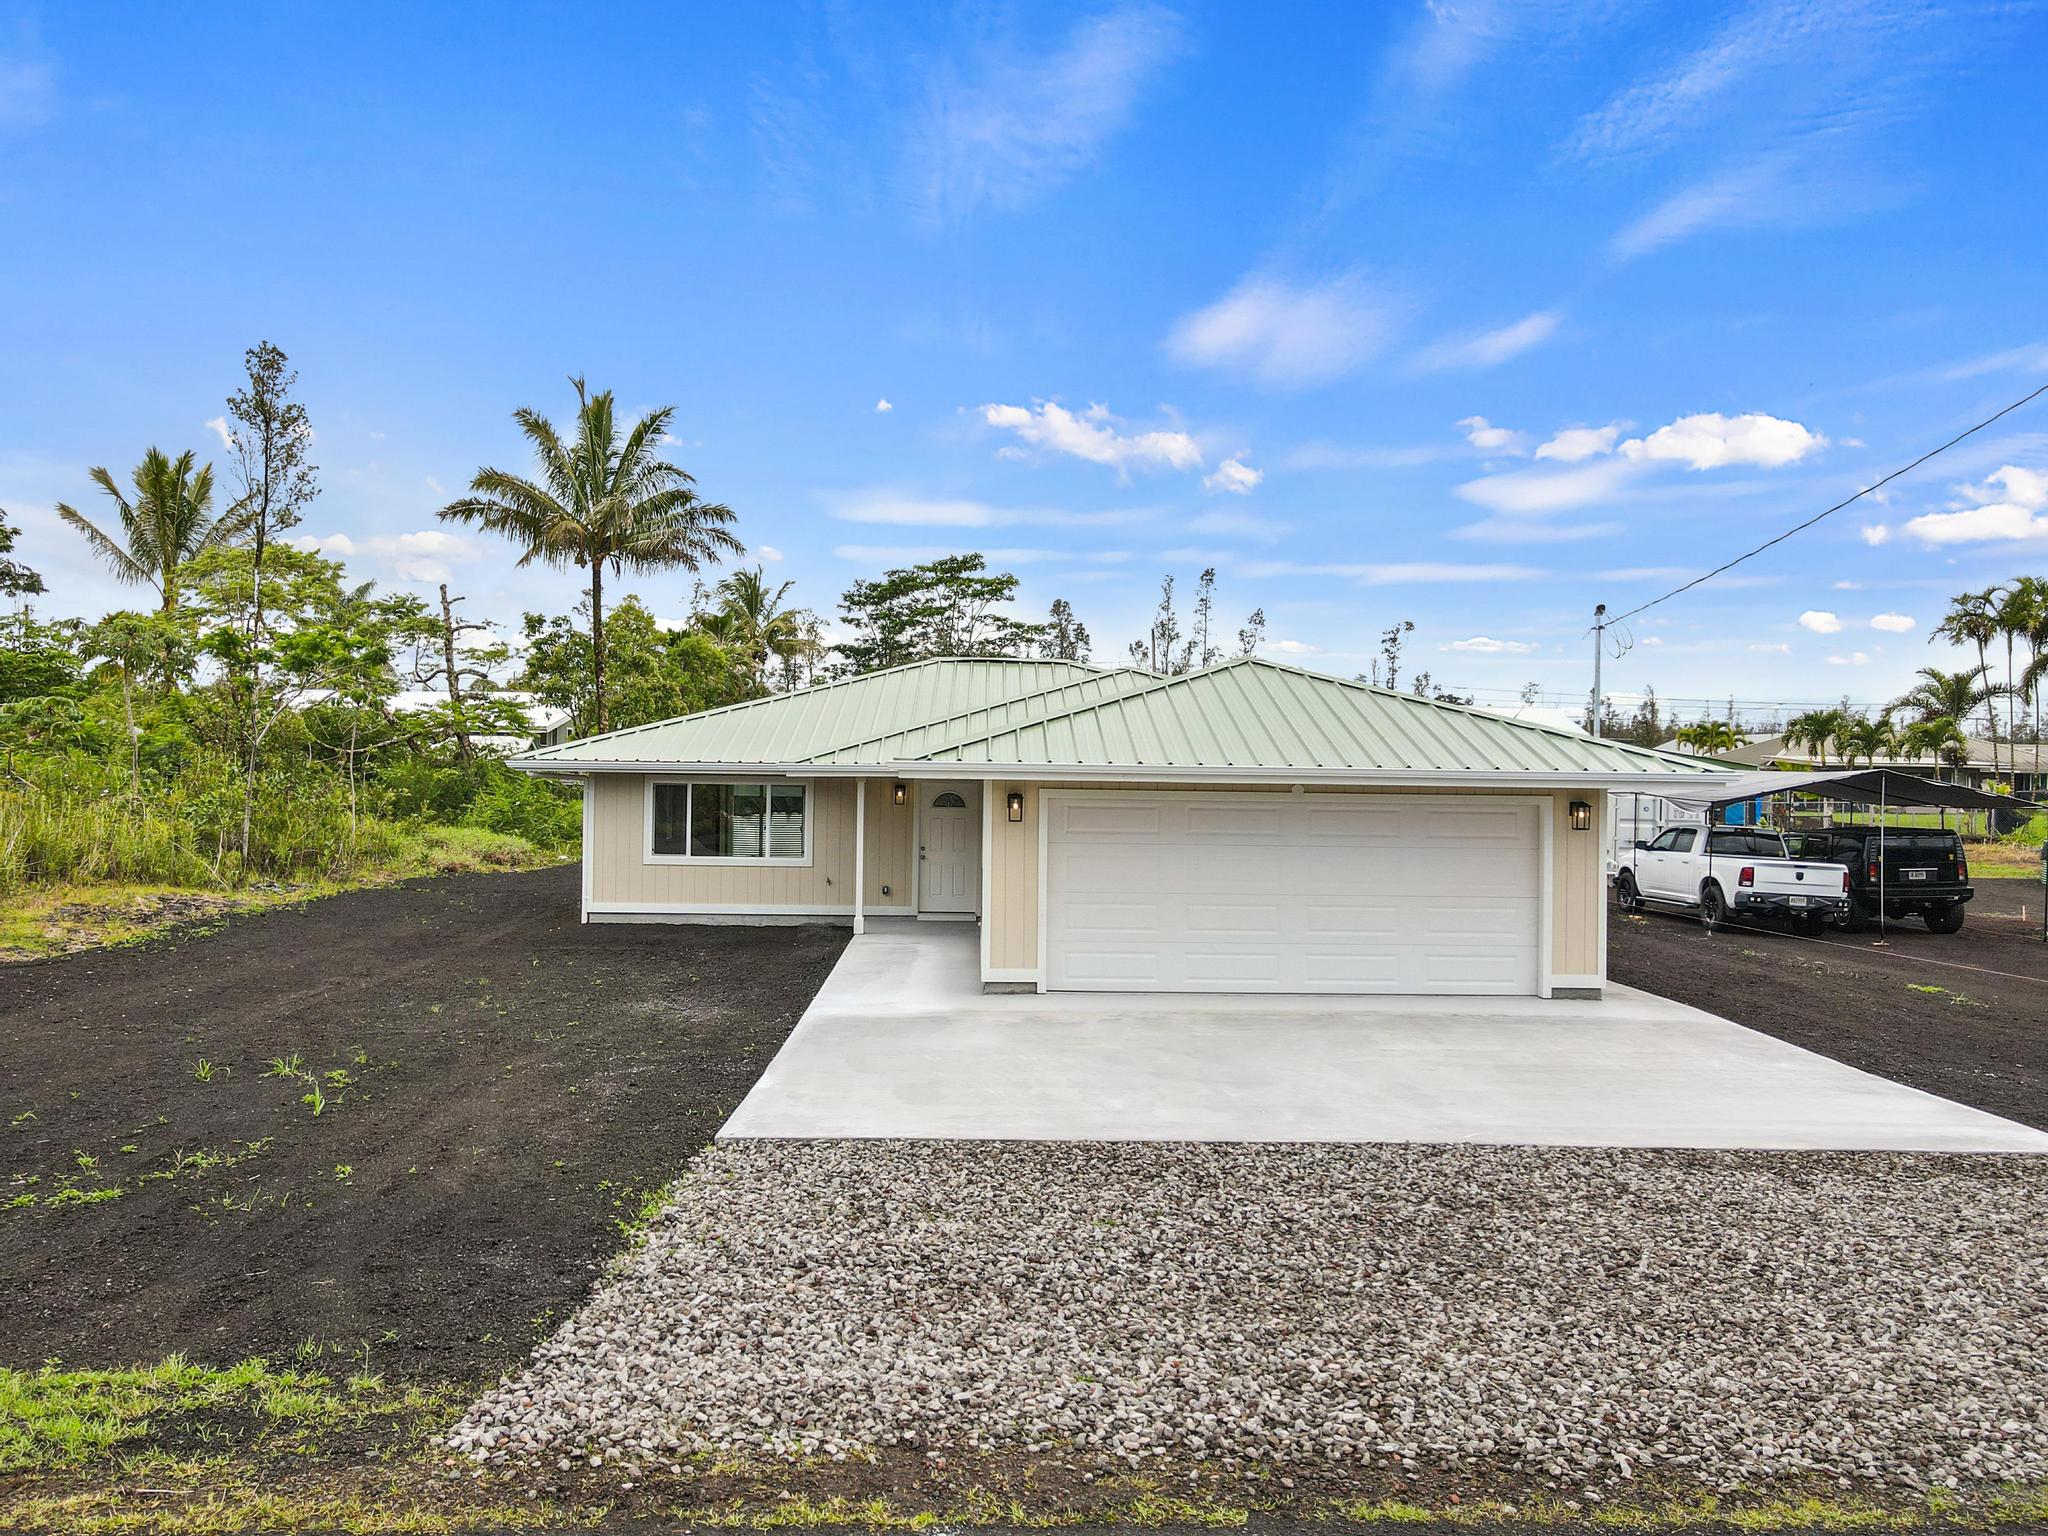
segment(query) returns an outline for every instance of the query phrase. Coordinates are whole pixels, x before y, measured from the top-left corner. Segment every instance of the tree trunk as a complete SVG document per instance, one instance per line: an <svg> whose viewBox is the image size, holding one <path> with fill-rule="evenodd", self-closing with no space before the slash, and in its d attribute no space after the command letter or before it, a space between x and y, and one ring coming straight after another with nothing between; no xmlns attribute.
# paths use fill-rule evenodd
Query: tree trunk
<svg viewBox="0 0 2048 1536"><path fill-rule="evenodd" d="M456 651L456 630L447 585L441 582L439 589L443 626L444 669L448 695L456 713L455 737L460 758L465 764L472 759L472 747L462 715L462 699Z"/></svg>
<svg viewBox="0 0 2048 1536"><path fill-rule="evenodd" d="M250 631L251 650L248 681L249 695L248 741L241 824L239 884L248 880L259 739L261 696L260 686L261 668L262 596L261 591L262 563L267 541L269 505L268 432L267 426L261 503L254 533L252 561L252 609Z"/></svg>
<svg viewBox="0 0 2048 1536"><path fill-rule="evenodd" d="M608 728L608 714L605 690L605 641L603 623L602 578L602 557L592 562L592 580L593 704L595 719L595 734L603 734Z"/></svg>

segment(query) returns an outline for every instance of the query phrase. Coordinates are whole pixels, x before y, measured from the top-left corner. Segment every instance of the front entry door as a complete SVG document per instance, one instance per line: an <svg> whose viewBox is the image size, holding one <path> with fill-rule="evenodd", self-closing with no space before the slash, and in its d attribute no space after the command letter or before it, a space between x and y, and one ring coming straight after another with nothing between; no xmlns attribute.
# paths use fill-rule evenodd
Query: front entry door
<svg viewBox="0 0 2048 1536"><path fill-rule="evenodd" d="M976 911L980 873L979 786L968 784L927 783L917 786L921 799L919 822L919 911L923 913L971 915Z"/></svg>

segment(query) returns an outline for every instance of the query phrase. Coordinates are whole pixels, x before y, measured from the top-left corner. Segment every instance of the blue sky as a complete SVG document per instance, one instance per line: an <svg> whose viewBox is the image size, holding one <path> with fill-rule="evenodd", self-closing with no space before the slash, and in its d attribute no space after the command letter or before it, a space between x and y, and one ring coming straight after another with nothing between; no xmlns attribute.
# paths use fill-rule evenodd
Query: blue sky
<svg viewBox="0 0 2048 1536"><path fill-rule="evenodd" d="M1111 659L1142 629L1162 575L1216 566L1227 627L1262 605L1276 656L1349 674L1391 621L1414 619L1409 662L1489 701L1530 680L1574 698L1589 686L1591 606L1632 607L1859 487L2048 379L2048 110L2038 84L2048 25L2041 6L1488 4L494 8L489 12L367 5L143 11L84 3L0 14L0 499L53 588L44 612L95 612L123 600L49 508L90 502L89 465L126 470L150 444L207 451L245 345L275 339L300 367L326 490L300 531L384 583L451 581L484 614L567 608L574 585L432 515L482 463L524 467L511 409L570 413L575 372L634 407L677 405L675 454L801 600L827 614L849 580L928 555L979 547L1021 575L1030 609L1067 596ZM2048 533L2048 399L1722 581L1644 614L1608 682L1688 698L1880 700L1946 650L1925 640L1951 592L2039 569ZM684 610L686 580L634 581L659 614Z"/></svg>

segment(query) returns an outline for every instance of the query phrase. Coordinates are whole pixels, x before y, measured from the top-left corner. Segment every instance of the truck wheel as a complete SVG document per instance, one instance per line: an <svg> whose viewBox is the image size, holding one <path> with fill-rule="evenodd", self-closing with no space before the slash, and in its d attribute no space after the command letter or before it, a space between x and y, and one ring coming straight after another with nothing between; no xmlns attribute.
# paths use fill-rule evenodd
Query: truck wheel
<svg viewBox="0 0 2048 1536"><path fill-rule="evenodd" d="M1863 933L1869 925L1872 915L1859 899L1852 897L1847 909L1841 916L1840 923L1844 931L1852 934Z"/></svg>
<svg viewBox="0 0 2048 1536"><path fill-rule="evenodd" d="M1718 884L1710 882L1703 889L1701 894L1700 909L1702 923L1709 932L1716 930L1727 918L1725 900Z"/></svg>
<svg viewBox="0 0 2048 1536"><path fill-rule="evenodd" d="M1631 911L1638 909L1641 905L1641 899L1635 883L1632 874L1624 870L1618 874L1616 881L1616 902L1621 909Z"/></svg>
<svg viewBox="0 0 2048 1536"><path fill-rule="evenodd" d="M1964 922L1964 907L1962 903L1956 902L1926 909L1923 915L1929 931L1941 934L1952 934L1960 931Z"/></svg>

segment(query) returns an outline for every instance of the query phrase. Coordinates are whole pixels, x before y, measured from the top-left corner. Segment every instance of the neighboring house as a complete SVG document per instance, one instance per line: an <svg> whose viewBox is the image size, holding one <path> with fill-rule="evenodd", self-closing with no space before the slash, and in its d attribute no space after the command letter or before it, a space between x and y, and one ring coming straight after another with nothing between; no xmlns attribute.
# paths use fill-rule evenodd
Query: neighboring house
<svg viewBox="0 0 2048 1536"><path fill-rule="evenodd" d="M2024 741L2016 745L1973 736L1966 738L1966 762L1958 770L1928 754L1880 755L1868 763L1860 757L1855 765L1905 770L1982 789L1992 782L2010 783L2013 792L2027 797L2048 788L2048 746ZM1725 765L1746 768L1839 768L1850 766L1845 756L1831 744L1825 753L1817 754L1808 744L1789 745L1782 735L1765 735L1712 759ZM1660 751L1684 753L1690 749L1674 741L1663 744Z"/></svg>
<svg viewBox="0 0 2048 1536"><path fill-rule="evenodd" d="M518 706L527 721L528 732L517 735L486 735L473 738L471 744L487 752L511 753L558 745L569 739L570 712L559 707L539 702L532 693L500 689L486 695L470 694L465 697L486 698ZM448 696L442 689L402 689L385 702L389 713L399 716L423 713L448 705ZM311 689L293 699L294 706L301 709L327 702L336 696L333 689Z"/></svg>
<svg viewBox="0 0 2048 1536"><path fill-rule="evenodd" d="M938 659L527 753L511 767L580 781L584 791L583 915L587 921L776 922L904 917L980 921L980 977L989 989L1040 990L1585 994L1603 986L1605 903L1602 852L1606 792L1714 775L1715 766L1248 658L1173 677L1054 661Z"/></svg>

